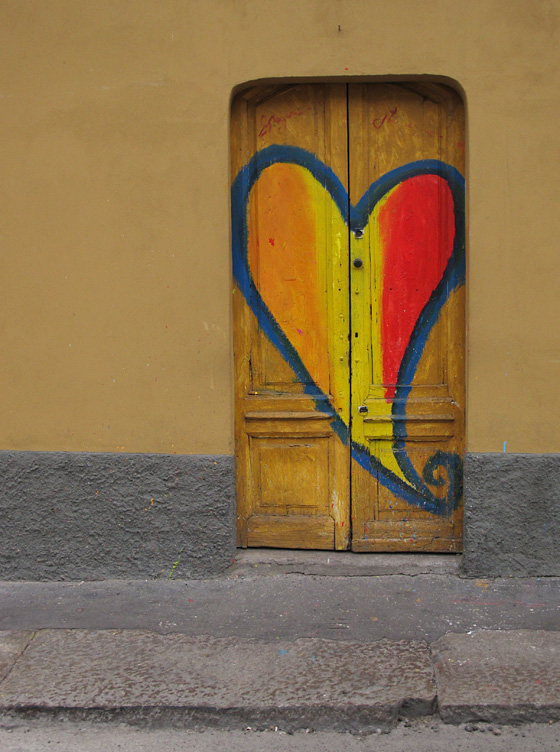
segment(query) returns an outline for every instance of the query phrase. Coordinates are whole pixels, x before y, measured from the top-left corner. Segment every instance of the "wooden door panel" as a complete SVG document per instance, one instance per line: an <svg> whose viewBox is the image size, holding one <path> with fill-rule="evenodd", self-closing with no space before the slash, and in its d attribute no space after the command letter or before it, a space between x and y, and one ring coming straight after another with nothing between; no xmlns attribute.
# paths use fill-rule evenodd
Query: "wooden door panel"
<svg viewBox="0 0 560 752"><path fill-rule="evenodd" d="M332 441L332 431L327 427L323 436L303 437L292 430L281 437L251 437L249 448L253 473L252 483L258 499L248 520L248 545L263 545L288 548L334 548L335 521L330 513L331 501L329 475L329 452Z"/></svg>
<svg viewBox="0 0 560 752"><path fill-rule="evenodd" d="M456 552L461 550L462 520L460 515L438 516L421 507L408 504L401 494L392 492L378 477L376 473L366 472L361 467L356 473L353 468L354 482L369 503L368 514L360 514L359 509L353 508L353 526L352 549L361 552L374 550L393 551ZM405 442L407 460L421 473L436 451L425 438L418 442L411 441ZM430 488L444 505L448 489L446 474L435 469L431 478L436 484L431 483ZM377 441L370 451L388 465L395 455L392 439L385 441ZM450 441L436 439L437 450L450 451Z"/></svg>
<svg viewBox="0 0 560 752"><path fill-rule="evenodd" d="M336 432L336 424L349 424L348 342L348 232L341 210L313 167L313 160L337 172L345 182L347 174L346 126L346 86L301 86L272 90L257 86L235 101L232 118L232 142L233 204L239 195L243 196L234 219L234 272L237 282L234 294L234 341L236 384L236 438L238 545L307 548L346 548L348 544L350 487L349 482L350 449Z"/></svg>
<svg viewBox="0 0 560 752"><path fill-rule="evenodd" d="M464 256L463 153L463 116L460 98L447 87L389 84L373 86L352 84L349 88L350 200L358 209L350 238L351 258L360 257L362 265L351 268L351 371L353 464L352 471L353 550L459 550L461 543L461 459L464 449L464 299L461 272Z"/></svg>
<svg viewBox="0 0 560 752"><path fill-rule="evenodd" d="M264 437L251 437L250 443L253 471L253 483L259 490L259 498L253 510L257 513L299 515L320 516L329 516L328 476L323 470L323 466L328 466L328 438L302 438L294 436L280 438Z"/></svg>
<svg viewBox="0 0 560 752"><path fill-rule="evenodd" d="M457 526L446 520L436 523L432 521L401 518L397 519L380 521L367 520L364 525L364 537L353 541L352 550L356 552L386 551L395 552L454 553L461 551L457 539Z"/></svg>
<svg viewBox="0 0 560 752"><path fill-rule="evenodd" d="M333 519L329 517L287 516L283 514L279 515L258 516L254 515L249 518L247 524L247 547L265 547L289 549L333 550L336 546L334 523Z"/></svg>

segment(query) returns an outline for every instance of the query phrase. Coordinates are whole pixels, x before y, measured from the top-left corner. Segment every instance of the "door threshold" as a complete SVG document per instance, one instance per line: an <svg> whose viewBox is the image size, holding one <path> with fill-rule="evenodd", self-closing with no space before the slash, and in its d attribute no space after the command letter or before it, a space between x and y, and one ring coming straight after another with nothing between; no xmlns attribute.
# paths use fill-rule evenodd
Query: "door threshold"
<svg viewBox="0 0 560 752"><path fill-rule="evenodd" d="M379 576L402 575L414 576L422 574L433 575L460 575L461 554L386 553L355 553L347 551L318 551L263 548L252 549L237 549L235 561L227 573L235 575L269 575L296 574L322 576Z"/></svg>

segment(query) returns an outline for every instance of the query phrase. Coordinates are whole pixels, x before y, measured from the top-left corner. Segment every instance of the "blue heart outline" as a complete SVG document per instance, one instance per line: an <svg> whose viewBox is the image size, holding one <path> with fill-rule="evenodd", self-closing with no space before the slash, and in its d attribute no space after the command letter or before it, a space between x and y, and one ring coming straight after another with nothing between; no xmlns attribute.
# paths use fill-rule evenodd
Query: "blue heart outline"
<svg viewBox="0 0 560 752"><path fill-rule="evenodd" d="M392 410L393 416L403 419L413 378L429 335L451 293L465 283L465 181L457 169L439 160L420 160L392 170L373 182L356 205L351 205L346 190L335 173L312 153L297 146L273 145L256 152L234 179L231 190L233 276L265 334L282 355L300 381L305 384L304 392L314 398L316 410L326 412L332 410L327 397L314 382L296 350L281 329L256 288L249 266L248 247L247 204L251 190L265 169L279 163L291 164L305 168L331 196L351 232L363 230L378 202L392 189L405 180L422 175L436 175L446 181L452 195L454 207L455 231L453 249L443 274L417 319L400 364ZM344 444L350 443L351 457L367 471L376 476L385 487L411 505L440 516L449 516L462 499L462 459L455 453L446 453L439 450L425 463L421 480L405 450L406 425L403 420L393 421L393 428L395 457L409 485L389 470L361 444L350 440L349 427L334 413L331 426ZM442 467L447 475L448 490L444 498L436 497L427 485L440 487L447 482L435 473Z"/></svg>

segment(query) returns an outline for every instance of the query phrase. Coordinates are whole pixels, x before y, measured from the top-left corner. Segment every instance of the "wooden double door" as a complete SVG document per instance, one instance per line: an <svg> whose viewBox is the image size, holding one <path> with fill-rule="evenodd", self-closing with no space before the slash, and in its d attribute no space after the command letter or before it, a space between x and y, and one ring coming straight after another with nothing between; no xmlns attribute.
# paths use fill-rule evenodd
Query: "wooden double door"
<svg viewBox="0 0 560 752"><path fill-rule="evenodd" d="M380 551L460 551L462 516L462 460L464 449L464 320L465 240L464 201L464 116L461 98L447 86L413 83L259 86L245 91L234 100L231 119L233 288L238 545L243 546Z"/></svg>

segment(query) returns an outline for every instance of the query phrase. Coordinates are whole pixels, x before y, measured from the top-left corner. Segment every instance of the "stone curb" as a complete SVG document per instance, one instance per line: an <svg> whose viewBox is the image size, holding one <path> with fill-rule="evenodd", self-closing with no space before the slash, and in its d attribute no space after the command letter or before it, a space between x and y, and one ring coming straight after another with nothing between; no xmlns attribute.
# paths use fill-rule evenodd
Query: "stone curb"
<svg viewBox="0 0 560 752"><path fill-rule="evenodd" d="M438 705L442 719L450 724L476 720L503 723L532 722L544 722L560 720L560 632L516 630L512 631L482 631L470 634L447 634L431 645L438 695Z"/></svg>
<svg viewBox="0 0 560 752"><path fill-rule="evenodd" d="M436 698L435 684L428 645L420 642L382 640L374 643L346 642L307 637L291 642L265 642L257 640L132 631L43 630L35 633L24 653L16 661L0 685L0 713L27 717L50 716L97 720L124 720L131 723L185 727L239 728L245 726L262 729L277 725L287 731L308 728L329 731L369 731L393 726L400 716L410 718L434 713Z"/></svg>
<svg viewBox="0 0 560 752"><path fill-rule="evenodd" d="M545 722L560 720L560 633L537 631L485 631L469 634L448 634L430 646L423 642L382 640L369 643L311 638L304 638L289 642L158 633L135 630L55 630L0 632L0 715L24 718L65 718L75 720L116 721L155 727L237 729L246 727L265 729L274 726L289 731L311 727L323 731L369 732L393 726L398 719L440 714L445 723L486 721L494 723Z"/></svg>

